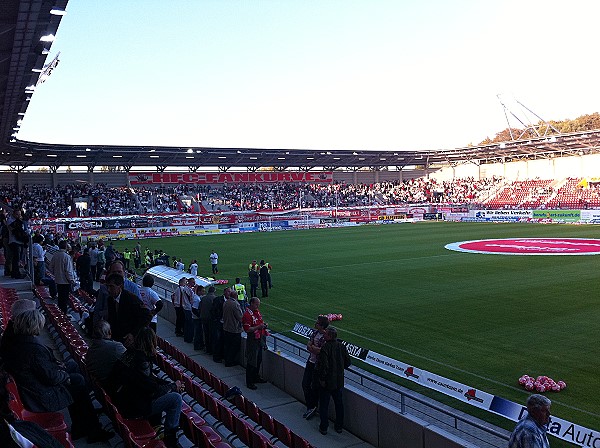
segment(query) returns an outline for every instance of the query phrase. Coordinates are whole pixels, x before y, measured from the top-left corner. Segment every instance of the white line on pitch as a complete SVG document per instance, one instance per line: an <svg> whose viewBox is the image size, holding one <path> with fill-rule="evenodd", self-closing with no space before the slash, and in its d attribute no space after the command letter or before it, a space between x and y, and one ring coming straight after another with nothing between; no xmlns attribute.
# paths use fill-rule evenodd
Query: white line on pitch
<svg viewBox="0 0 600 448"><path fill-rule="evenodd" d="M384 343L372 338L365 337L364 335L353 332L349 330L337 327L339 332L344 332L354 336L385 347L394 350L408 354L428 361L459 372L470 375L488 382L520 392L528 392L521 389L475 373L436 360L407 350ZM565 403L557 400L553 397L553 402L574 410L596 417L600 417L600 415ZM313 319L299 313L283 308L279 307L267 302L263 302L263 304L302 318L310 322Z"/></svg>

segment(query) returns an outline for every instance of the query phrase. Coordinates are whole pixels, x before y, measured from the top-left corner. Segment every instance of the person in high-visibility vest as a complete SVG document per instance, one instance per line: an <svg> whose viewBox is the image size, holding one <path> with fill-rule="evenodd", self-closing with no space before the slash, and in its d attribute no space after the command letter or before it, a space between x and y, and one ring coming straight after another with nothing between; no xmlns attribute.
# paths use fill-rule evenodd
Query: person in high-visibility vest
<svg viewBox="0 0 600 448"><path fill-rule="evenodd" d="M257 260L251 260L253 261L249 264L248 269L250 271L255 270L253 271L259 272L260 268L261 267L257 264Z"/></svg>
<svg viewBox="0 0 600 448"><path fill-rule="evenodd" d="M131 251L128 250L130 249L125 248L125 249L123 252L124 266L126 270L128 270L130 266L131 255L132 255Z"/></svg>
<svg viewBox="0 0 600 448"><path fill-rule="evenodd" d="M268 279L269 289L271 289L273 287L271 273L272 267L269 262L265 262L265 266L267 267L268 273Z"/></svg>
<svg viewBox="0 0 600 448"><path fill-rule="evenodd" d="M235 282L234 289L237 294L238 300L238 302L242 311L243 312L244 312L247 305L247 295L244 284L241 284L241 279L236 277Z"/></svg>

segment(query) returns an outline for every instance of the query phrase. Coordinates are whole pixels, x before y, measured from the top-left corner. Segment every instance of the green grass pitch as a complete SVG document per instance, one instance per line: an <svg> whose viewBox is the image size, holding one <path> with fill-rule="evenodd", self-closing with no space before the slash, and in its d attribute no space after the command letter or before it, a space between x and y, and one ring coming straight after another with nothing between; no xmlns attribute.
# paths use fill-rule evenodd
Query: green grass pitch
<svg viewBox="0 0 600 448"><path fill-rule="evenodd" d="M599 288L600 256L514 256L459 253L446 250L444 244L473 239L525 237L557 237L600 238L598 226L424 222L413 224L367 226L344 228L142 240L142 248L162 249L172 256L181 257L187 266L196 257L202 276L210 273L209 255L214 248L219 254L220 277L233 281L237 275L247 284L247 265L253 259L264 259L273 265L273 289L261 308L273 331L289 334L295 321L312 326L318 313L343 313L343 320L335 323L342 338L391 357L517 402L523 402L528 394L516 383L521 374L544 375L567 382L568 388L558 393L546 393L554 402L552 412L558 416L593 429L600 429L600 299ZM442 395L417 388L420 392L511 429L512 423L479 412ZM116 248L133 247L133 241L116 242ZM414 383L398 379L402 385L415 389Z"/></svg>

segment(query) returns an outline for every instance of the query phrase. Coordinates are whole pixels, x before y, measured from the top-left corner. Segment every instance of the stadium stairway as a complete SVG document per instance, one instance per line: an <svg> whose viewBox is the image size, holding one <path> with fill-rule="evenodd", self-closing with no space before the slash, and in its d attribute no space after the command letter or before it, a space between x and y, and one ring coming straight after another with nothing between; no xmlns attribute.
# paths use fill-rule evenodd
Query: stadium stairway
<svg viewBox="0 0 600 448"><path fill-rule="evenodd" d="M341 448L352 447L360 448L373 446L346 431L341 434L330 431L328 435L321 435L318 429L319 419L317 415L308 421L301 417L305 410L304 405L272 384L260 384L258 389L254 391L245 388L245 370L242 366L226 367L221 363L215 363L211 357L202 352L194 351L191 344L184 343L182 338L174 337L174 326L168 321L159 317L158 332L159 336L217 377L230 386L238 386L242 391L244 397L253 402L263 411L281 423L315 447ZM15 287L22 288L18 298L29 298L38 301L32 292L31 282L11 279L0 276L0 287L16 289ZM118 447L123 446L123 441L119 436L115 436L109 443L87 444L85 438L71 442L75 448L93 447ZM57 346L52 337L45 331L41 336L47 345L52 348L58 358L62 358L64 354ZM111 424L105 414L102 419L105 427ZM65 422L69 423L68 413L65 413ZM78 316L73 316L75 325ZM239 446L239 442L234 446Z"/></svg>
<svg viewBox="0 0 600 448"><path fill-rule="evenodd" d="M304 405L275 386L269 383L259 384L257 390L250 390L245 387L245 370L242 366L226 367L221 363L214 362L210 356L201 351L194 351L193 345L183 342L182 338L174 336L174 325L159 316L157 330L157 334L168 342L191 358L230 386L237 386L241 389L244 396L255 403L263 410L311 443L314 447L333 448L364 448L373 446L346 431L340 434L334 433L332 424L328 435L321 435L318 430L319 420L318 415L307 421L301 417L306 409Z"/></svg>

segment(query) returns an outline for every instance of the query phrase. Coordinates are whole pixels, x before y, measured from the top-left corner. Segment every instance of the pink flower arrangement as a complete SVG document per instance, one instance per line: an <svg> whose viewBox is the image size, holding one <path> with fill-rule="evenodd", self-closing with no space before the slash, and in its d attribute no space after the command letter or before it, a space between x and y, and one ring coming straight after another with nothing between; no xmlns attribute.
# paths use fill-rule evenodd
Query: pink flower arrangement
<svg viewBox="0 0 600 448"><path fill-rule="evenodd" d="M563 380L556 382L551 378L547 376L539 376L535 378L525 374L519 378L518 382L522 386L529 391L536 391L542 393L547 391L551 391L558 392L565 388L566 388L566 384Z"/></svg>

